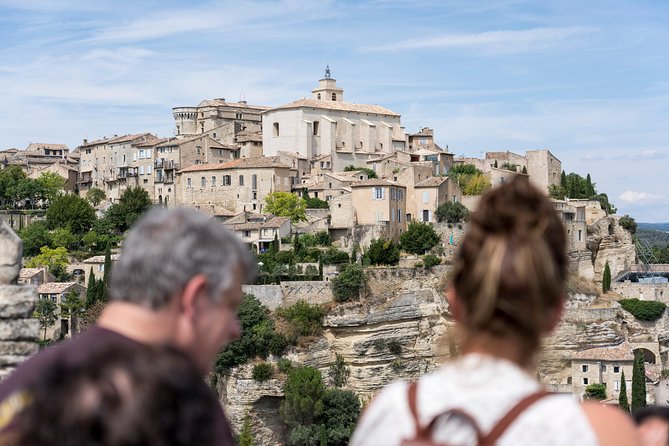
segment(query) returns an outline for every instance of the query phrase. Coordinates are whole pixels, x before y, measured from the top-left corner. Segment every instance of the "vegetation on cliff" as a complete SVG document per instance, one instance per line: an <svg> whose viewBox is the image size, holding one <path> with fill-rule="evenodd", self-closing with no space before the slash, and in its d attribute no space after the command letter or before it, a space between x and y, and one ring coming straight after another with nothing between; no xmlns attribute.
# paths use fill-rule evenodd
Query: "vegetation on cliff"
<svg viewBox="0 0 669 446"><path fill-rule="evenodd" d="M662 316L666 308L666 304L658 301L646 301L635 298L629 299L622 299L618 301L622 307L624 309L630 313L637 319L644 321L655 321Z"/></svg>

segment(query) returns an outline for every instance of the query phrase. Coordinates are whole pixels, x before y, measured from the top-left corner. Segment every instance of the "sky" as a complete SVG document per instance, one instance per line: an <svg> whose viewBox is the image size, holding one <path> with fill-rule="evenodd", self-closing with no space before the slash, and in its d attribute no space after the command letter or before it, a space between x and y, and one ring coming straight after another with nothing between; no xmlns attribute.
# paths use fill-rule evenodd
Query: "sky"
<svg viewBox="0 0 669 446"><path fill-rule="evenodd" d="M230 101L246 100L249 104L276 106L310 95L328 64L347 101L381 105L400 114L408 132L433 127L437 143L456 155L480 157L487 151L510 151L522 154L527 150L548 149L561 160L565 172L590 173L598 191L607 193L620 214L629 214L641 222L669 222L669 190L664 186L669 158L669 2L665 0L561 0L523 1L519 0L215 1L0 0L0 149L25 148L30 142L63 143L74 149L84 140L131 133L149 132L165 137L174 135L173 106L196 106L201 100L222 97Z"/></svg>

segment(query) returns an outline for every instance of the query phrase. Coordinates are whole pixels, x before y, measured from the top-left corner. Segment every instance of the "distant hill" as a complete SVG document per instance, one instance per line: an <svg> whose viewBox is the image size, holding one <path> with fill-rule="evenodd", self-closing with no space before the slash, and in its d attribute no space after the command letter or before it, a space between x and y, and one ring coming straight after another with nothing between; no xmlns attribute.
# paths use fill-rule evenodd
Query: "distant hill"
<svg viewBox="0 0 669 446"><path fill-rule="evenodd" d="M637 238L648 242L652 246L664 248L669 245L669 223L638 223L638 226L636 234Z"/></svg>

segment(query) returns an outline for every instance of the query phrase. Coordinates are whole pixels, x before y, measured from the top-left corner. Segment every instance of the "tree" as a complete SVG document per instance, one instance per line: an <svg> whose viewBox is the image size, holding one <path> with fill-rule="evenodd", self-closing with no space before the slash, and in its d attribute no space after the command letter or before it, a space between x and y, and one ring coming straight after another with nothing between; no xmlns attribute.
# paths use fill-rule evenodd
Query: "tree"
<svg viewBox="0 0 669 446"><path fill-rule="evenodd" d="M36 221L19 231L19 235L23 241L24 255L28 257L38 255L42 247L51 245L51 235L48 230L47 223L44 221Z"/></svg>
<svg viewBox="0 0 669 446"><path fill-rule="evenodd" d="M628 401L626 386L625 375L623 369L621 376L621 380L619 400L619 408L628 413L630 412L630 409Z"/></svg>
<svg viewBox="0 0 669 446"><path fill-rule="evenodd" d="M603 272L602 285L602 291L605 293L611 290L611 273L608 261L605 263L605 267Z"/></svg>
<svg viewBox="0 0 669 446"><path fill-rule="evenodd" d="M368 179L377 179L378 177L375 171L371 169L363 167L356 167L353 165L349 165L344 168L344 172L359 171L365 173L368 177Z"/></svg>
<svg viewBox="0 0 669 446"><path fill-rule="evenodd" d="M638 226L634 218L629 216L630 215L626 214L624 216L620 218L619 222L620 226L629 231L630 231L631 234L635 234Z"/></svg>
<svg viewBox="0 0 669 446"><path fill-rule="evenodd" d="M69 276L66 271L66 268L68 264L68 253L67 249L63 247L51 248L44 246L40 249L40 254L30 259L26 263L26 267L32 268L39 267L47 267L49 271L55 276L56 280L67 280Z"/></svg>
<svg viewBox="0 0 669 446"><path fill-rule="evenodd" d="M79 243L81 238L74 235L68 227L63 227L59 228L56 228L51 234L52 245L55 247L64 247L68 249L75 249Z"/></svg>
<svg viewBox="0 0 669 446"><path fill-rule="evenodd" d="M127 213L126 222L129 229L142 214L151 208L152 204L150 197L147 191L140 187L128 187L122 194L118 202L123 206L124 206Z"/></svg>
<svg viewBox="0 0 669 446"><path fill-rule="evenodd" d="M251 425L251 419L248 413L244 418L242 428L239 435L238 442L238 446L254 446L255 442L252 434Z"/></svg>
<svg viewBox="0 0 669 446"><path fill-rule="evenodd" d="M315 197L312 198L307 196L308 197L304 197L305 202L307 210L308 209L327 209L330 207L329 206L328 202Z"/></svg>
<svg viewBox="0 0 669 446"><path fill-rule="evenodd" d="M44 330L43 338L43 342L46 342L46 333L48 328L54 325L57 320L57 306L55 302L49 299L40 299L37 303L32 316L39 321L40 328Z"/></svg>
<svg viewBox="0 0 669 446"><path fill-rule="evenodd" d="M608 215L612 215L616 213L617 209L614 205L609 202L607 194L603 193L599 194L595 197L594 198L599 201L602 208Z"/></svg>
<svg viewBox="0 0 669 446"><path fill-rule="evenodd" d="M306 202L296 194L288 192L277 191L269 194L264 198L267 204L266 211L278 216L289 217L292 222L306 221Z"/></svg>
<svg viewBox="0 0 669 446"><path fill-rule="evenodd" d="M355 263L350 264L346 264L341 271L332 281L332 290L334 298L337 302L344 302L353 300L358 298L360 294L360 291L364 286L366 282L366 277L363 267Z"/></svg>
<svg viewBox="0 0 669 446"><path fill-rule="evenodd" d="M86 195L86 199L94 206L98 206L102 201L106 199L106 193L101 189L94 187L89 189Z"/></svg>
<svg viewBox="0 0 669 446"><path fill-rule="evenodd" d="M632 386L632 399L631 410L633 412L646 406L646 390L645 379L646 381L645 373L644 356L642 350L637 350L635 353L635 357L633 369Z"/></svg>
<svg viewBox="0 0 669 446"><path fill-rule="evenodd" d="M436 211L437 221L441 222L445 221L449 223L458 223L467 219L469 214L469 210L465 206L458 202L447 201L438 207Z"/></svg>
<svg viewBox="0 0 669 446"><path fill-rule="evenodd" d="M91 267L88 278L87 291L86 308L91 308L96 302L100 300L97 295L97 281L95 277L93 272L93 268Z"/></svg>
<svg viewBox="0 0 669 446"><path fill-rule="evenodd" d="M350 375L350 370L345 361L342 355L336 353L335 358L335 362L330 368L330 376L332 380L333 385L338 388L343 387L346 383Z"/></svg>
<svg viewBox="0 0 669 446"><path fill-rule="evenodd" d="M78 332L78 319L83 313L86 306L84 301L73 288L63 299L60 306L61 314L61 318L69 318L71 322L71 331L73 335Z"/></svg>
<svg viewBox="0 0 669 446"><path fill-rule="evenodd" d="M427 223L419 222L414 220L410 223L408 228L401 236L401 245L402 249L410 253L417 254L423 254L439 243L440 237L436 232L432 226Z"/></svg>
<svg viewBox="0 0 669 446"><path fill-rule="evenodd" d="M66 179L54 172L43 172L37 179L45 199L51 204L64 190L66 186Z"/></svg>
<svg viewBox="0 0 669 446"><path fill-rule="evenodd" d="M323 412L323 399L325 392L325 387L323 383L321 374L316 368L308 366L300 366L290 370L284 386L284 400L281 405L280 410L281 417L288 426L293 428L300 425L305 426L313 424L316 418L320 416Z"/></svg>
<svg viewBox="0 0 669 446"><path fill-rule="evenodd" d="M592 182L590 174L588 173L586 177L586 196L591 197L595 196L596 194L594 185Z"/></svg>
<svg viewBox="0 0 669 446"><path fill-rule="evenodd" d="M601 400L605 400L607 396L606 393L606 384L591 384L586 387L584 395L585 399Z"/></svg>
<svg viewBox="0 0 669 446"><path fill-rule="evenodd" d="M327 445L342 446L347 445L360 415L361 410L360 399L353 391L336 388L326 390L323 399L323 410L322 415L316 420L324 425L327 433Z"/></svg>
<svg viewBox="0 0 669 446"><path fill-rule="evenodd" d="M69 227L73 234L80 235L88 231L96 219L95 211L89 203L84 199L76 195L71 194L67 195L62 195L56 198L51 204L46 213L46 221L49 229L55 229L61 227Z"/></svg>
<svg viewBox="0 0 669 446"><path fill-rule="evenodd" d="M372 240L372 241L368 250L367 255L369 258L372 265L395 265L399 262L400 252L399 246L395 244L392 240L387 240L382 238Z"/></svg>
<svg viewBox="0 0 669 446"><path fill-rule="evenodd" d="M108 301L107 290L109 285L111 270L112 270L111 253L109 245L106 250L104 261L103 284L102 301Z"/></svg>
<svg viewBox="0 0 669 446"><path fill-rule="evenodd" d="M15 202L20 199L20 184L26 180L27 176L20 166L16 165L10 165L0 171L0 198L12 202L15 206Z"/></svg>

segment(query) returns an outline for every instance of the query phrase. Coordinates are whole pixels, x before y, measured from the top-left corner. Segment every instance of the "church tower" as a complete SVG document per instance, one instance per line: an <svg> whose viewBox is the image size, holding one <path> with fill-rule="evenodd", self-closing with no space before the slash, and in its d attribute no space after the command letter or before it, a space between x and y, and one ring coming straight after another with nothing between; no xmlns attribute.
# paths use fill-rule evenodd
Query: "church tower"
<svg viewBox="0 0 669 446"><path fill-rule="evenodd" d="M319 87L312 90L312 99L327 101L343 101L343 89L336 86L336 81L331 75L329 65L325 68L325 77L319 80Z"/></svg>

